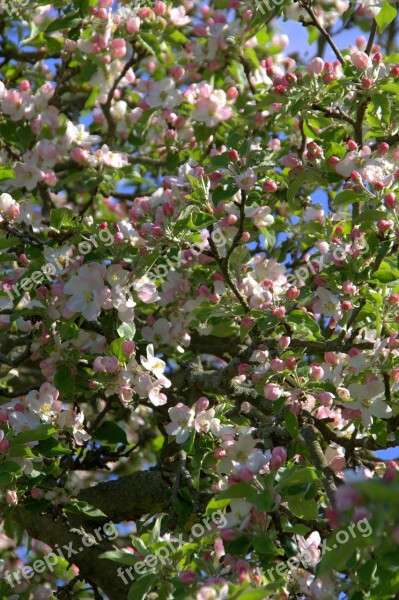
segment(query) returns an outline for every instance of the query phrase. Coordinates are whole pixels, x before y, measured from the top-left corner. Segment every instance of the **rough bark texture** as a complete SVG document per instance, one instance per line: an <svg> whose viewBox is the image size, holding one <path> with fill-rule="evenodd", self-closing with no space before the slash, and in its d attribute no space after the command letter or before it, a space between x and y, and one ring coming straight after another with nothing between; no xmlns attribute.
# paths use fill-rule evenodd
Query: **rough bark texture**
<svg viewBox="0 0 399 600"><path fill-rule="evenodd" d="M73 543L69 547L80 552L71 558L71 564L75 564L79 567L80 575L85 579L92 582L97 586L112 600L126 600L129 589L117 575L118 563L105 559L99 558L102 553L113 549L112 543L105 538L100 541L96 541L92 546L85 548L82 542L82 538L85 534L89 534L93 531L86 527L70 528L67 523L47 515L33 514L22 507L15 507L14 518L16 522L23 526L30 536L40 540L53 547L57 544L61 547Z"/></svg>
<svg viewBox="0 0 399 600"><path fill-rule="evenodd" d="M154 508L161 506L163 501L164 495L168 487L167 483L163 479L160 471L152 470L141 472L136 472L131 475L113 481L101 483L95 486L82 490L79 494L79 500L83 500L101 510L111 519L116 522L127 520L134 520L146 513L154 511Z"/></svg>

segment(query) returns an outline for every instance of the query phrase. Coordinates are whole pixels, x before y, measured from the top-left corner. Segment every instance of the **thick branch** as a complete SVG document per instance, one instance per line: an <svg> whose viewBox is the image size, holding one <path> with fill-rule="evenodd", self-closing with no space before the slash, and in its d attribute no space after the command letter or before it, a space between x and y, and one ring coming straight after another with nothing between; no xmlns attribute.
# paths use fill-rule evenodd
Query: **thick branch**
<svg viewBox="0 0 399 600"><path fill-rule="evenodd" d="M161 507L163 502L165 493L168 487L163 479L160 471L154 470L140 471L113 481L102 482L92 487L82 490L78 496L79 500L83 500L101 510L111 519L116 522L127 520L134 520L150 512L155 512L157 507Z"/></svg>
<svg viewBox="0 0 399 600"><path fill-rule="evenodd" d="M128 588L117 575L118 563L100 558L101 554L114 548L105 536L100 542L90 529L81 527L77 528L72 528L60 519L54 520L50 515L33 514L22 506L17 506L13 512L13 519L26 530L31 537L40 540L53 547L58 543L59 547L67 546L77 552L70 560L71 564L75 564L79 567L80 575L86 580L92 581L106 593L110 600L125 600L128 593ZM85 547L81 540L86 534L91 534L94 543L89 547Z"/></svg>

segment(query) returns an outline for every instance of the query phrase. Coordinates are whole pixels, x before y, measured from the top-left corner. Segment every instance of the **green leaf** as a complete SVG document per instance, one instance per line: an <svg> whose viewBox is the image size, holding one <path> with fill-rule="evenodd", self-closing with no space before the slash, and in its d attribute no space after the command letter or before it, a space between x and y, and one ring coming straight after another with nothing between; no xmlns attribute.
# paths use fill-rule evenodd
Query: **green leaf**
<svg viewBox="0 0 399 600"><path fill-rule="evenodd" d="M10 458L17 457L26 457L31 458L35 456L30 448L25 444L18 444L20 445L15 445L11 446L9 450L8 455Z"/></svg>
<svg viewBox="0 0 399 600"><path fill-rule="evenodd" d="M4 167L0 167L0 181L6 180L9 179L13 179L15 178L15 174L14 171L8 168Z"/></svg>
<svg viewBox="0 0 399 600"><path fill-rule="evenodd" d="M0 249L4 249L9 247L12 246L16 245L20 243L20 239L17 237L10 237L8 238L1 238L0 241Z"/></svg>
<svg viewBox="0 0 399 600"><path fill-rule="evenodd" d="M161 529L161 525L162 517L158 517L155 522L154 526L149 537L148 543L150 546L154 544L158 543L160 537Z"/></svg>
<svg viewBox="0 0 399 600"><path fill-rule="evenodd" d="M215 497L219 500L226 499L241 498L245 498L253 496L258 493L258 490L254 487L246 483L238 483L221 492Z"/></svg>
<svg viewBox="0 0 399 600"><path fill-rule="evenodd" d="M213 497L209 502L206 508L206 513L207 515L211 514L216 511L225 508L229 503L229 499L225 499L221 500L217 499L217 497Z"/></svg>
<svg viewBox="0 0 399 600"><path fill-rule="evenodd" d="M219 185L212 193L212 198L214 203L216 204L221 201L225 200L231 197L237 193L238 189L233 183L229 183L225 185Z"/></svg>
<svg viewBox="0 0 399 600"><path fill-rule="evenodd" d="M334 199L334 203L336 206L343 205L351 204L355 202L361 202L363 199L360 194L352 190L344 190L336 195Z"/></svg>
<svg viewBox="0 0 399 600"><path fill-rule="evenodd" d="M130 566L134 565L139 559L137 555L124 551L114 550L116 551L108 551L100 555L99 559L106 559L123 564Z"/></svg>
<svg viewBox="0 0 399 600"><path fill-rule="evenodd" d="M122 346L125 341L125 339L123 338L122 338L114 340L109 347L109 351L108 351L111 356L115 356L117 357L119 362L124 362L126 361L126 357L123 352L122 350Z"/></svg>
<svg viewBox="0 0 399 600"><path fill-rule="evenodd" d="M132 323L122 323L118 326L117 331L118 335L126 339L127 340L133 340L136 332L136 330L134 322Z"/></svg>
<svg viewBox="0 0 399 600"><path fill-rule="evenodd" d="M306 520L311 519L317 519L318 515L318 508L316 502L313 500L306 500L295 498L288 498L288 506L291 511L294 515L298 517Z"/></svg>
<svg viewBox="0 0 399 600"><path fill-rule="evenodd" d="M392 82L386 82L388 83L384 83L379 86L379 89L395 94L399 94L399 84Z"/></svg>
<svg viewBox="0 0 399 600"><path fill-rule="evenodd" d="M13 479L11 474L7 472L4 472L0 473L0 485L3 486L7 486L12 482L12 478Z"/></svg>
<svg viewBox="0 0 399 600"><path fill-rule="evenodd" d="M72 374L71 368L66 365L61 365L56 371L54 378L54 384L57 389L64 394L69 395L73 395L75 388L75 379Z"/></svg>
<svg viewBox="0 0 399 600"><path fill-rule="evenodd" d="M309 181L309 174L305 172L303 172L297 176L293 182L292 182L287 191L287 200L289 204L292 204L298 191L304 182Z"/></svg>
<svg viewBox="0 0 399 600"><path fill-rule="evenodd" d="M132 586L129 591L127 600L145 600L149 591L158 580L158 576L154 574L146 574L136 581Z"/></svg>
<svg viewBox="0 0 399 600"><path fill-rule="evenodd" d="M258 536L253 539L253 546L257 553L268 555L271 556L276 556L280 555L284 552L278 549L271 539L265 535L263 536Z"/></svg>
<svg viewBox="0 0 399 600"><path fill-rule="evenodd" d="M124 430L118 425L112 421L106 421L97 431L93 434L93 438L107 444L116 444L120 443L126 445L128 444L127 436Z"/></svg>
<svg viewBox="0 0 399 600"><path fill-rule="evenodd" d="M302 484L306 483L310 483L314 481L320 481L316 471L314 467L310 467L300 468L295 467L290 469L288 473L284 473L279 483L279 488L282 489L288 487Z"/></svg>
<svg viewBox="0 0 399 600"><path fill-rule="evenodd" d="M106 516L101 510L94 507L83 501L79 501L73 500L69 505L65 506L65 510L72 513L77 514L82 514L91 518L106 517Z"/></svg>
<svg viewBox="0 0 399 600"><path fill-rule="evenodd" d="M52 426L43 424L33 430L29 431L25 431L19 434L12 439L9 446L14 446L34 441L44 440L52 435L58 431Z"/></svg>
<svg viewBox="0 0 399 600"><path fill-rule="evenodd" d="M387 213L383 211L379 210L366 210L360 214L354 221L355 224L366 222L375 222L381 220L383 220L387 218Z"/></svg>
<svg viewBox="0 0 399 600"><path fill-rule="evenodd" d="M46 33L50 33L62 30L63 29L68 29L72 28L81 24L82 19L74 13L61 18L55 20L50 23L46 29Z"/></svg>
<svg viewBox="0 0 399 600"><path fill-rule="evenodd" d="M295 439L298 435L299 431L298 423L298 419L296 415L292 412L291 412L289 407L287 406L284 413L284 420L291 437Z"/></svg>
<svg viewBox="0 0 399 600"><path fill-rule="evenodd" d="M300 333L307 334L313 334L310 336L318 339L322 339L319 326L315 319L309 314L303 312L299 310L294 310L288 315L286 319L288 323L292 326L294 330Z"/></svg>
<svg viewBox="0 0 399 600"><path fill-rule="evenodd" d="M379 27L379 32L382 32L386 26L394 20L397 14L397 10L389 1L385 1L383 5L379 14L375 16L375 20Z"/></svg>
<svg viewBox="0 0 399 600"><path fill-rule="evenodd" d="M268 597L270 597L270 588L267 594L267 588L262 589L252 590L246 590L239 595L237 600L263 600Z"/></svg>
<svg viewBox="0 0 399 600"><path fill-rule="evenodd" d="M56 209L52 209L50 212L50 226L59 231L64 228L70 227L73 223L73 211L67 208L60 208Z"/></svg>

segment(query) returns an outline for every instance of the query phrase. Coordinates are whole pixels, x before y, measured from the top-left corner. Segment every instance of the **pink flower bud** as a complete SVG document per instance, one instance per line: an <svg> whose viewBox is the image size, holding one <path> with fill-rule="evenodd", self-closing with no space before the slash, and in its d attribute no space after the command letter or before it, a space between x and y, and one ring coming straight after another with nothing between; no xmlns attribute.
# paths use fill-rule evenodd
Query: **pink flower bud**
<svg viewBox="0 0 399 600"><path fill-rule="evenodd" d="M159 16L162 16L166 13L167 7L165 3L159 0L158 0L154 3L153 7L155 14Z"/></svg>
<svg viewBox="0 0 399 600"><path fill-rule="evenodd" d="M267 399L271 401L275 401L279 399L280 398L282 394L282 390L281 389L278 385L270 383L267 383L264 387L264 394Z"/></svg>
<svg viewBox="0 0 399 600"><path fill-rule="evenodd" d="M4 453L8 452L10 444L9 440L7 440L3 439L0 443L0 452L4 452Z"/></svg>
<svg viewBox="0 0 399 600"><path fill-rule="evenodd" d="M345 294L352 295L356 293L356 286L350 281L348 280L344 282L342 286L342 289Z"/></svg>
<svg viewBox="0 0 399 600"><path fill-rule="evenodd" d="M358 150L358 146L356 142L352 139L349 139L347 142L347 146L348 150L352 151L356 151Z"/></svg>
<svg viewBox="0 0 399 600"><path fill-rule="evenodd" d="M122 353L126 356L131 356L135 350L136 346L135 342L133 341L127 340L122 343Z"/></svg>
<svg viewBox="0 0 399 600"><path fill-rule="evenodd" d="M129 17L126 21L126 31L131 34L136 33L140 30L141 21L139 17L137 16L131 16L133 17Z"/></svg>
<svg viewBox="0 0 399 600"><path fill-rule="evenodd" d="M369 59L368 55L364 52L359 51L352 54L351 57L352 64L358 69L362 71L364 71L369 65Z"/></svg>
<svg viewBox="0 0 399 600"><path fill-rule="evenodd" d="M249 374L251 370L251 366L250 365L245 363L242 363L238 365L237 370L238 374L243 375L247 375Z"/></svg>
<svg viewBox="0 0 399 600"><path fill-rule="evenodd" d="M181 66L177 64L173 66L173 67L171 70L171 75L176 81L180 81L184 76L185 74L185 69Z"/></svg>
<svg viewBox="0 0 399 600"><path fill-rule="evenodd" d="M139 17L142 19L146 19L150 17L153 13L151 9L148 7L143 7L139 12Z"/></svg>
<svg viewBox="0 0 399 600"><path fill-rule="evenodd" d="M272 311L273 315L277 318L282 318L284 317L286 313L286 309L282 306L278 307L273 307Z"/></svg>
<svg viewBox="0 0 399 600"><path fill-rule="evenodd" d="M239 93L236 87L231 87L227 89L227 94L226 94L228 99L232 100L238 97Z"/></svg>
<svg viewBox="0 0 399 600"><path fill-rule="evenodd" d="M275 181L269 180L270 181L265 181L263 184L263 188L266 192L271 193L273 193L277 191L278 187Z"/></svg>
<svg viewBox="0 0 399 600"><path fill-rule="evenodd" d="M395 194L392 192L391 192L385 196L384 199L384 203L386 207L390 209L394 209L396 206L397 201L396 198Z"/></svg>
<svg viewBox="0 0 399 600"><path fill-rule="evenodd" d="M319 57L315 57L315 58L311 60L307 68L308 73L312 75L317 75L321 74L324 68L324 63L323 59Z"/></svg>
<svg viewBox="0 0 399 600"><path fill-rule="evenodd" d="M270 364L272 370L276 372L282 372L284 369L284 363L281 359L277 358L273 358Z"/></svg>
<svg viewBox="0 0 399 600"><path fill-rule="evenodd" d="M387 154L388 153L390 148L388 144L385 142L381 142L383 143L380 143L377 149L378 154L383 155Z"/></svg>
<svg viewBox="0 0 399 600"><path fill-rule="evenodd" d="M319 403L326 407L330 407L332 403L334 397L332 393L326 391L322 391L324 392L320 392L317 396L317 399Z"/></svg>
<svg viewBox="0 0 399 600"><path fill-rule="evenodd" d="M279 349L280 347L283 351L284 350L289 346L291 342L291 338L289 336L283 335L280 339L278 343Z"/></svg>
<svg viewBox="0 0 399 600"><path fill-rule="evenodd" d="M269 466L272 471L277 470L285 464L287 458L287 454L285 448L281 447L275 447L272 452L272 455L269 464Z"/></svg>
<svg viewBox="0 0 399 600"><path fill-rule="evenodd" d="M18 499L17 494L16 492L12 490L8 490L6 493L6 500L9 506L14 506L18 504Z"/></svg>
<svg viewBox="0 0 399 600"><path fill-rule="evenodd" d="M352 305L350 301L346 300L341 303L341 307L343 311L347 311L351 309L352 307Z"/></svg>
<svg viewBox="0 0 399 600"><path fill-rule="evenodd" d="M322 379L324 375L324 371L322 367L320 365L316 364L312 364L310 368L310 377L318 381Z"/></svg>
<svg viewBox="0 0 399 600"><path fill-rule="evenodd" d="M244 317L241 321L241 322L240 326L243 328L250 328L253 326L254 322L254 318L250 317Z"/></svg>
<svg viewBox="0 0 399 600"><path fill-rule="evenodd" d="M340 159L336 156L331 156L328 161L329 165L332 169L335 169L336 165L340 163Z"/></svg>
<svg viewBox="0 0 399 600"><path fill-rule="evenodd" d="M334 456L330 462L329 465L333 471L338 472L342 471L342 469L344 469L346 464L345 457L341 456Z"/></svg>
<svg viewBox="0 0 399 600"><path fill-rule="evenodd" d="M38 499L39 500L43 498L44 494L43 490L38 487L33 487L31 490L31 495L34 499Z"/></svg>
<svg viewBox="0 0 399 600"><path fill-rule="evenodd" d="M249 467L244 466L240 468L240 469L237 476L239 481L242 482L247 482L252 481L253 477L253 473Z"/></svg>
<svg viewBox="0 0 399 600"><path fill-rule="evenodd" d="M197 575L196 573L192 571L186 570L187 571L182 571L179 573L179 577L180 581L186 584L190 585L196 582L197 580Z"/></svg>
<svg viewBox="0 0 399 600"><path fill-rule="evenodd" d="M348 389L343 387L337 387L337 393L341 400L348 400L350 397L350 393Z"/></svg>
<svg viewBox="0 0 399 600"><path fill-rule="evenodd" d="M209 406L209 400L207 397L203 396L202 396L196 401L195 406L198 412L201 412L207 410Z"/></svg>
<svg viewBox="0 0 399 600"><path fill-rule="evenodd" d="M220 536L222 540L226 541L230 541L236 538L237 534L233 529L224 529L220 531Z"/></svg>
<svg viewBox="0 0 399 600"><path fill-rule="evenodd" d="M19 87L20 91L25 92L26 92L30 90L30 82L27 80L23 80L19 83Z"/></svg>
<svg viewBox="0 0 399 600"><path fill-rule="evenodd" d="M111 44L112 52L113 57L119 59L124 57L126 53L126 43L124 39L122 38L117 38L113 40L112 40Z"/></svg>
<svg viewBox="0 0 399 600"><path fill-rule="evenodd" d="M89 155L88 151L80 147L75 147L71 149L70 154L72 160L80 164L82 164L86 163L89 157Z"/></svg>
<svg viewBox="0 0 399 600"><path fill-rule="evenodd" d="M287 293L287 297L289 300L293 300L297 298L300 294L300 292L296 287L292 287L288 289Z"/></svg>
<svg viewBox="0 0 399 600"><path fill-rule="evenodd" d="M297 363L296 359L292 356L290 356L285 359L285 365L288 369L293 371L294 370L296 369Z"/></svg>
<svg viewBox="0 0 399 600"><path fill-rule="evenodd" d="M394 225L394 221L390 220L380 220L379 222L378 220L377 226L380 231L385 232L391 229L393 229Z"/></svg>

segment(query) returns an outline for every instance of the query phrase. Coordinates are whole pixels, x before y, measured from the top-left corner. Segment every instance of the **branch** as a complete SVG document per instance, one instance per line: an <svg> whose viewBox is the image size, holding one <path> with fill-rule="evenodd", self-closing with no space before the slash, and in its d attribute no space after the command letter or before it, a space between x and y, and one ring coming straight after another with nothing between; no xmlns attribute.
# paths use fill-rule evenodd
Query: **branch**
<svg viewBox="0 0 399 600"><path fill-rule="evenodd" d="M308 0L304 0L299 3L306 11L308 13L312 20L313 25L321 32L332 49L339 61L344 65L344 59L341 53L335 44L331 36L327 30L323 26L318 19L309 1Z"/></svg>
<svg viewBox="0 0 399 600"><path fill-rule="evenodd" d="M156 512L157 507L161 507L164 500L165 494L169 487L162 477L161 471L155 470L139 471L127 476L121 477L116 480L103 482L83 490L78 494L78 498L85 501L101 510L111 519L116 522L127 520L135 520L145 514Z"/></svg>
<svg viewBox="0 0 399 600"><path fill-rule="evenodd" d="M74 554L69 563L78 565L82 578L92 581L106 593L111 600L126 600L128 592L128 588L117 575L118 563L104 559L100 559L100 555L108 550L114 549L113 545L105 537L100 542L90 529L86 527L72 528L68 525L47 515L32 513L22 506L17 506L12 513L14 520L26 530L31 537L38 539L53 547L57 545L71 548L80 553ZM82 538L90 533L95 543L91 546L82 548Z"/></svg>
<svg viewBox="0 0 399 600"><path fill-rule="evenodd" d="M135 64L136 59L138 63L145 55L145 53L137 55L133 51L132 55L126 63L123 68L120 74L115 80L108 94L107 99L105 103L101 104L101 107L106 118L108 124L108 128L105 140L105 143L109 145L114 137L116 129L116 124L111 114L110 110L112 101L114 97L114 94L120 82L126 74L129 69Z"/></svg>
<svg viewBox="0 0 399 600"><path fill-rule="evenodd" d="M336 487L335 482L335 476L333 470L328 465L319 442L317 439L316 433L312 425L307 424L301 430L301 434L309 449L311 460L316 468L322 472L324 476L323 482L325 490L331 504L334 504Z"/></svg>
<svg viewBox="0 0 399 600"><path fill-rule="evenodd" d="M128 156L128 160L129 164L147 164L151 166L165 166L168 164L167 163L166 159L160 159L144 156Z"/></svg>
<svg viewBox="0 0 399 600"><path fill-rule="evenodd" d="M235 372L236 361L240 362L241 356L222 369L211 371L203 371L192 363L188 366L187 373L187 382L191 388L195 388L203 392L212 392L227 395L232 399L237 401L250 403L258 409L263 415L270 416L274 414L272 402L267 400L262 396L257 393L255 389L238 384L229 380L234 370ZM247 351L252 352L251 346Z"/></svg>
<svg viewBox="0 0 399 600"><path fill-rule="evenodd" d="M373 21L371 29L369 38L365 52L368 55L370 55L374 42L377 31L377 27L378 27L377 23L375 19L373 19Z"/></svg>
<svg viewBox="0 0 399 600"><path fill-rule="evenodd" d="M313 103L311 107L312 109L317 110L323 113L327 116L333 119L345 121L355 127L355 119L349 115L341 109L337 108L334 109L321 106L319 103Z"/></svg>
<svg viewBox="0 0 399 600"><path fill-rule="evenodd" d="M208 239L212 255L215 259L219 266L226 283L231 289L243 308L245 312L249 312L249 308L246 301L237 288L231 277L228 266L220 256L211 235ZM212 224L209 228L210 233L212 234L213 230Z"/></svg>

